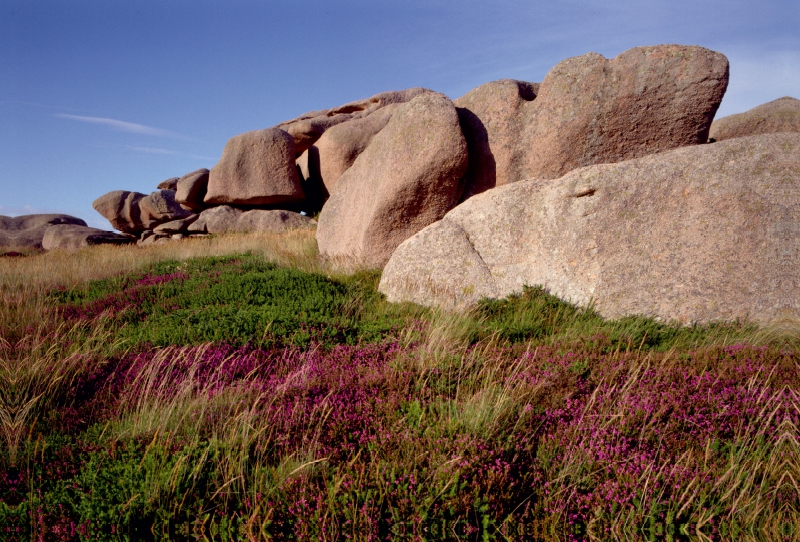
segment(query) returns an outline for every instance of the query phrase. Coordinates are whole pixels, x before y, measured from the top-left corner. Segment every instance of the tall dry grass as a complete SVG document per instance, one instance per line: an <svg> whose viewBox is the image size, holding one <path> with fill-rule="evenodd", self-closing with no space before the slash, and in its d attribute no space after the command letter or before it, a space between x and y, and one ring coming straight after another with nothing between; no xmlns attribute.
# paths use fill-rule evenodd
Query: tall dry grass
<svg viewBox="0 0 800 542"><path fill-rule="evenodd" d="M90 280L103 279L123 273L140 271L156 263L168 260L184 260L192 258L248 253L263 254L265 258L276 263L308 271L323 271L319 258L314 229L300 229L281 233L265 232L215 235L198 239L186 239L179 242L158 244L140 247L135 245L121 246L96 246L73 252L55 251L19 258L0 258L0 291L8 290L29 296L38 290L57 287L72 287Z"/></svg>
<svg viewBox="0 0 800 542"><path fill-rule="evenodd" d="M46 298L48 290L60 287L73 287L89 281L142 270L161 261L236 254L247 252L263 254L265 258L276 263L309 271L321 271L313 230L295 230L279 234L261 233L218 235L176 243L145 246L96 246L73 252L55 251L44 253L31 253L26 257L0 258L0 419L5 445L14 461L22 441L36 419L68 394L77 377L89 368L87 364L102 362L104 353L117 346L113 332L104 316L92 321L63 322Z"/></svg>

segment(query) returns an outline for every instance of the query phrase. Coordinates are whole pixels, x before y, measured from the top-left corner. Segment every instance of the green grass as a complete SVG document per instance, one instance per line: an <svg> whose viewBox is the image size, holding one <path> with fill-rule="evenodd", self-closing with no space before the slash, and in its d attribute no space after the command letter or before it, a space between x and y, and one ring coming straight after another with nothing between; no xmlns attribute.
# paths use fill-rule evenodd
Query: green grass
<svg viewBox="0 0 800 542"><path fill-rule="evenodd" d="M364 272L350 276L334 277L276 266L259 256L248 254L234 257L212 257L179 262L162 262L143 273L90 282L78 288L53 292L53 299L66 308L68 314L92 317L107 311L122 325L121 336L133 344L148 343L158 346L198 344L223 341L238 345L249 343L259 346L278 344L307 345L312 340L328 344L378 341L404 324L408 318L420 313L419 308L387 304L375 289L380 276L374 272Z"/></svg>
<svg viewBox="0 0 800 542"><path fill-rule="evenodd" d="M613 320L605 319L591 308L579 308L551 295L541 287L526 286L521 293L497 300L483 299L474 312L477 321L482 323L480 334L493 333L511 342L538 341L593 341L600 337L607 341L610 348L641 348L646 350L665 351L671 348L688 348L752 336L758 330L755 325L740 323L723 323L700 326L685 326L678 323L666 323L642 316L631 316Z"/></svg>
<svg viewBox="0 0 800 542"><path fill-rule="evenodd" d="M363 272L353 275L331 276L277 266L256 255L245 255L162 262L143 272L90 282L77 288L52 292L51 297L72 315L96 316L107 310L122 327L119 335L130 344L189 345L224 341L238 346L248 343L260 346L279 344L308 345L312 341L330 345L381 341L419 319L429 319L434 311L411 304L390 304L377 291L379 272ZM498 300L483 300L472 311L458 316L466 342L473 344L492 336L511 343L530 342L545 344L562 341L605 341L609 349L633 347L659 351L711 344L752 335L756 327L738 323L688 327L635 316L611 321L603 318L590 308L579 308L562 301L538 287L525 287L522 293Z"/></svg>

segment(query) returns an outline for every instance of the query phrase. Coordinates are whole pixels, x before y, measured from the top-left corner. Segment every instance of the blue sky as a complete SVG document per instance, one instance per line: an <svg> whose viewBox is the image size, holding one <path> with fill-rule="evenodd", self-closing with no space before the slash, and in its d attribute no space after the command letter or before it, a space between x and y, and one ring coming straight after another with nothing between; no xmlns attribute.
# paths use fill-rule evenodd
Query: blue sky
<svg viewBox="0 0 800 542"><path fill-rule="evenodd" d="M701 45L725 53L731 62L731 81L717 118L787 95L800 97L800 2L760 0L541 1L401 0L278 1L136 0L1 0L0 5L0 214L13 215L41 212L66 212L104 229L111 226L90 207L93 199L113 189L124 189L150 193L161 180L215 164L227 140L238 133L265 128L310 110L334 106L387 90L424 86L456 98L484 82L507 77L540 82L549 68L565 58L593 51L610 58L634 46L673 43Z"/></svg>

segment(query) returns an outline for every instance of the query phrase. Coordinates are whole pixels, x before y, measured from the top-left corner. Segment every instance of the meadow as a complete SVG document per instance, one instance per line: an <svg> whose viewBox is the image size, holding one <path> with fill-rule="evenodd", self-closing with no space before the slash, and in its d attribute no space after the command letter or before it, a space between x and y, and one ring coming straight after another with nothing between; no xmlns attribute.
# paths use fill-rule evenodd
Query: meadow
<svg viewBox="0 0 800 542"><path fill-rule="evenodd" d="M638 317L607 321L588 308L577 308L534 286L503 300L485 300L471 311L447 312L409 304L388 304L377 291L378 270L345 271L319 259L313 230L283 233L226 235L146 247L94 247L74 253L52 252L0 260L0 539L50 541L101 540L800 540L800 489L798 332L790 324L766 329L742 322L687 327Z"/></svg>

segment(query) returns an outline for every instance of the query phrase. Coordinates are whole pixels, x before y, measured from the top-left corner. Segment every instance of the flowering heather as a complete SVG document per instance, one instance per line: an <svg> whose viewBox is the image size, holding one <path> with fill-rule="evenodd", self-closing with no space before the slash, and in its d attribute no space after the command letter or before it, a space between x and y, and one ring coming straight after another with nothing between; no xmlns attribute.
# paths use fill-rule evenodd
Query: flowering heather
<svg viewBox="0 0 800 542"><path fill-rule="evenodd" d="M796 425L797 358L791 353L744 346L706 349L684 355L571 351L558 347L469 349L458 369L451 365L420 369L415 348L385 344L329 348L259 350L220 345L142 351L118 361L122 370L87 376L79 387L82 402L93 403L96 428L54 449L47 461L35 461L29 471L4 472L7 487L24 484L37 488L27 505L52 537L56 525L65 540L120 530L119 515L125 504L147 522L163 516L174 530L200 512L251 530L255 524L276 538L336 538L391 539L400 532L423 535L425 530L448 525L462 533L496 533L537 524L564 538L590 532L605 537L625 528L636 533L653 525L699 530L707 536L762 523L774 528L774 512L800 505L780 466L797 460ZM133 480L98 480L98 473L121 461L174 472L181 459L199 461L202 473L181 473L198 491L170 516L156 511L169 506L170 487L142 488Z"/></svg>
<svg viewBox="0 0 800 542"><path fill-rule="evenodd" d="M763 346L717 341L719 331L734 336L744 328L681 328L635 318L609 322L532 289L506 300L487 302L474 314L451 315L385 303L374 291L375 275L338 278L280 268L248 256L162 263L147 271L40 295L35 304L0 305L0 324L0 411L5 446L0 451L0 535L10 540L229 539L319 540L742 539L797 540L798 498L798 354L785 342Z"/></svg>

